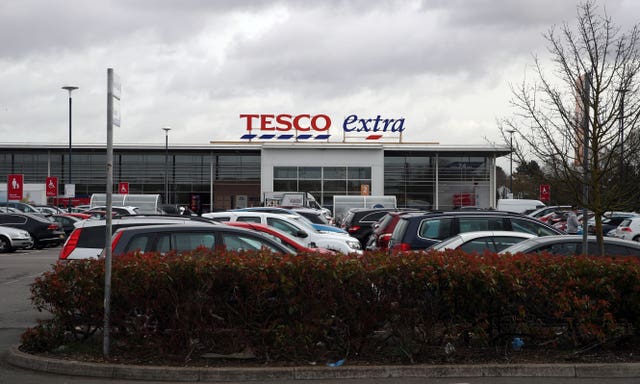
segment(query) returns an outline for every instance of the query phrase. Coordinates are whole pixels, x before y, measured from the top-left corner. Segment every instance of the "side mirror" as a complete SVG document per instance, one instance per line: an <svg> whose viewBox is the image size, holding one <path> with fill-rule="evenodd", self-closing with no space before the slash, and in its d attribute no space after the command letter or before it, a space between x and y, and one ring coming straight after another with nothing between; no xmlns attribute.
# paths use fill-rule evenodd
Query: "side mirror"
<svg viewBox="0 0 640 384"><path fill-rule="evenodd" d="M317 244L314 242L309 243L309 248L317 248Z"/></svg>

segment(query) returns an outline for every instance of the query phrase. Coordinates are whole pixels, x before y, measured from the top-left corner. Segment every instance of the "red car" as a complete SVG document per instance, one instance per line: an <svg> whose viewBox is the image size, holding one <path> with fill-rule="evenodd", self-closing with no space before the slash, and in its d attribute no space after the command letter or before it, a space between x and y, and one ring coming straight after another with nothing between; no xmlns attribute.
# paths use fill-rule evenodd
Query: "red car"
<svg viewBox="0 0 640 384"><path fill-rule="evenodd" d="M373 225L373 231L366 244L366 249L374 251L377 250L386 250L388 246L393 231L400 218L405 214L415 212L421 212L419 211L408 211L395 211L389 212Z"/></svg>
<svg viewBox="0 0 640 384"><path fill-rule="evenodd" d="M286 247L295 250L295 252L316 252L324 254L335 254L335 252L325 248L310 248L299 243L284 232L280 231L273 227L262 224L251 222L224 222L223 224L231 226L245 228L257 231L266 236L281 243Z"/></svg>

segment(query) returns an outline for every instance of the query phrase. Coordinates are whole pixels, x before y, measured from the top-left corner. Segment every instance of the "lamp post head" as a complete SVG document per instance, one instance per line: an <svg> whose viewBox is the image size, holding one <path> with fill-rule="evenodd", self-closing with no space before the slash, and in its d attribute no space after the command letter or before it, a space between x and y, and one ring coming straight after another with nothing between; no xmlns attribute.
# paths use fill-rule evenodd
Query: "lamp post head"
<svg viewBox="0 0 640 384"><path fill-rule="evenodd" d="M172 129L169 127L163 127L162 130L164 130L166 135L168 135L168 132Z"/></svg>
<svg viewBox="0 0 640 384"><path fill-rule="evenodd" d="M62 89L67 90L69 93L69 97L71 97L71 92L80 88L76 87L77 86L63 86Z"/></svg>

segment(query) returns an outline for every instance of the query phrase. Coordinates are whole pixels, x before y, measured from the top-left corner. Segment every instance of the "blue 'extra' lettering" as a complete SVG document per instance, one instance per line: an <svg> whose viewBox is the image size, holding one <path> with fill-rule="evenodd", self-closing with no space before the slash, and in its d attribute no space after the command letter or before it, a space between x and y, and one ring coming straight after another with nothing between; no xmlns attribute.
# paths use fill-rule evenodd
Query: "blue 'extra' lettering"
<svg viewBox="0 0 640 384"><path fill-rule="evenodd" d="M343 123L343 130L346 132L404 132L404 118L396 119L384 119L379 115L374 119L360 119L356 114L347 116Z"/></svg>

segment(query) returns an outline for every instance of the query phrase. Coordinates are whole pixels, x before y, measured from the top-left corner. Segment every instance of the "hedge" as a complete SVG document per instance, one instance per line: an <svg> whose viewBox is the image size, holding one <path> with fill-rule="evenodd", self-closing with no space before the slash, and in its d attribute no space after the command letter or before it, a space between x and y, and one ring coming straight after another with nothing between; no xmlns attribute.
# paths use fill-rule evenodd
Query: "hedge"
<svg viewBox="0 0 640 384"><path fill-rule="evenodd" d="M521 337L529 347L577 349L627 338L636 339L640 318L640 262L634 258L561 257L546 255L527 255L467 254L457 251L396 254L368 253L363 256L308 254L283 256L264 252L223 252L200 249L190 253L165 255L132 253L113 260L110 325L115 354L151 350L162 356L183 360L208 352L228 354L250 349L259 360L288 362L333 361L346 357L387 362L428 362L446 346L507 348L514 337ZM32 302L38 310L51 312L51 318L26 331L22 336L23 348L30 351L47 351L100 334L103 324L104 260L88 260L56 264L32 283Z"/></svg>

